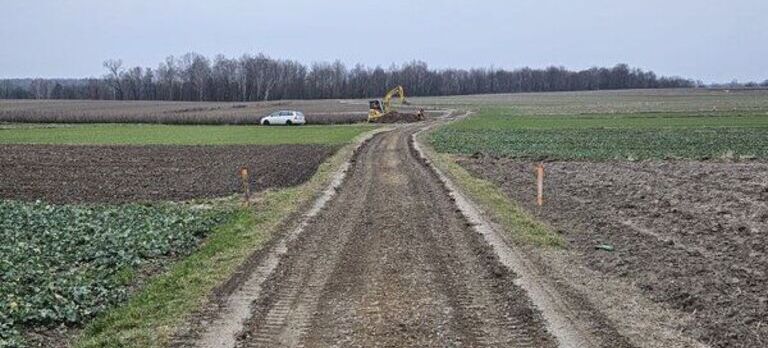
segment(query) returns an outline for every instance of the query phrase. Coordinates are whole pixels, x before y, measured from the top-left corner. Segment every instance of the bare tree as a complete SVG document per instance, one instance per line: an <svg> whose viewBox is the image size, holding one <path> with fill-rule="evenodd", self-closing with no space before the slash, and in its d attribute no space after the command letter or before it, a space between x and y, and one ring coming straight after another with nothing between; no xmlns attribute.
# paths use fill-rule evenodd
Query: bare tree
<svg viewBox="0 0 768 348"><path fill-rule="evenodd" d="M126 99L133 100L141 100L143 95L142 91L143 77L144 73L142 67L134 67L125 72L121 74L121 84L123 87Z"/></svg>
<svg viewBox="0 0 768 348"><path fill-rule="evenodd" d="M179 74L176 61L173 56L168 56L165 60L165 62L161 62L157 70L158 71L157 76L158 80L157 83L159 92L167 96L166 100L176 100L175 96L176 96L175 90L178 83Z"/></svg>
<svg viewBox="0 0 768 348"><path fill-rule="evenodd" d="M116 60L112 59L104 61L103 66L108 70L108 74L105 77L105 79L109 85L113 88L114 99L121 100L124 98L123 91L122 82L121 84L122 66L123 62L119 59Z"/></svg>

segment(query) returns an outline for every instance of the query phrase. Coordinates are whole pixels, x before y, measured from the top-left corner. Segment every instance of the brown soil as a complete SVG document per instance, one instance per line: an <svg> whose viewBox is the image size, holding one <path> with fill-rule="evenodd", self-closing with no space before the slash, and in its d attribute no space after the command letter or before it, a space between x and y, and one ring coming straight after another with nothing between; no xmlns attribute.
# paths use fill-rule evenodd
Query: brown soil
<svg viewBox="0 0 768 348"><path fill-rule="evenodd" d="M533 175L533 163L507 159L478 158L462 160L462 164L476 175L489 179L500 185L507 194L562 233L584 264L593 270L625 279L654 301L695 317L684 329L704 343L719 347L768 347L768 256L766 252L768 224L768 163L652 162L633 163L613 162L608 163L562 162L546 163L545 206L540 209L535 206L535 179ZM612 252L595 249L599 244L608 244L616 249Z"/></svg>
<svg viewBox="0 0 768 348"><path fill-rule="evenodd" d="M375 123L409 123L418 122L422 120L416 113L403 113L394 111L386 114L386 115L379 118L373 121Z"/></svg>
<svg viewBox="0 0 768 348"><path fill-rule="evenodd" d="M336 147L312 145L269 145L205 146L82 146L38 145L0 145L0 198L30 201L39 200L55 203L80 203L97 202L118 203L142 201L183 200L220 197L242 192L241 180L236 176L241 166L249 166L251 190L258 191L273 187L284 187L300 184L309 178L323 161L335 151Z"/></svg>

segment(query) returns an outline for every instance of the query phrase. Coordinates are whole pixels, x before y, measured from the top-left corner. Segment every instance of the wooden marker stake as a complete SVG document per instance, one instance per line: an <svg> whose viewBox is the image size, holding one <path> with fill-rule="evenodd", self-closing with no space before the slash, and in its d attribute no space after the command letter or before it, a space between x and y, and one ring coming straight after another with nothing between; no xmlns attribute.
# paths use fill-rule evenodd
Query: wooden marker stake
<svg viewBox="0 0 768 348"><path fill-rule="evenodd" d="M543 206L543 201L544 201L543 197L544 175L544 168L543 163L539 163L536 167L537 177L537 205L539 206Z"/></svg>
<svg viewBox="0 0 768 348"><path fill-rule="evenodd" d="M250 192L249 177L248 168L244 166L239 169L239 174L242 180L243 189L244 195L245 205L248 206L250 201Z"/></svg>

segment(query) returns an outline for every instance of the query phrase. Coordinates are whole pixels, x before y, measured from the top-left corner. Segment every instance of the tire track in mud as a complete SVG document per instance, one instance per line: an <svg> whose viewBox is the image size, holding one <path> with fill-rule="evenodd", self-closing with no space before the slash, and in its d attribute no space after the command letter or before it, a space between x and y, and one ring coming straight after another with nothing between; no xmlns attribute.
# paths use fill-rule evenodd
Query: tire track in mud
<svg viewBox="0 0 768 348"><path fill-rule="evenodd" d="M249 320L239 338L238 347L417 346L492 346L555 347L557 342L546 330L541 316L533 307L525 292L514 284L515 275L500 264L494 251L470 227L434 175L413 152L409 145L410 134L417 128L402 127L395 131L378 135L362 149L339 193L329 205L309 223L299 238L289 245L276 270L265 283Z"/></svg>

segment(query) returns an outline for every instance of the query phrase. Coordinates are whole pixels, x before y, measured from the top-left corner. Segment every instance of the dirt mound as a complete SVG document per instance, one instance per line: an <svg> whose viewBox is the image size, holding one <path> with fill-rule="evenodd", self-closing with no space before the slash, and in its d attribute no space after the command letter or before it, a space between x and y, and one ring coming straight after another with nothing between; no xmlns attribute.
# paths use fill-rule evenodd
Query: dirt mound
<svg viewBox="0 0 768 348"><path fill-rule="evenodd" d="M418 114L414 113L391 112L371 122L378 123L411 123L421 121L422 119Z"/></svg>
<svg viewBox="0 0 768 348"><path fill-rule="evenodd" d="M258 191L273 187L285 187L301 184L313 175L320 163L336 151L336 147L319 145L246 145L224 146L85 146L35 145L0 145L0 195L0 199L13 199L27 201L41 200L54 203L83 203L98 202L115 203L170 200L177 201L201 198L216 198L241 192L241 184L236 174L240 166L248 166L251 174L251 191Z"/></svg>

